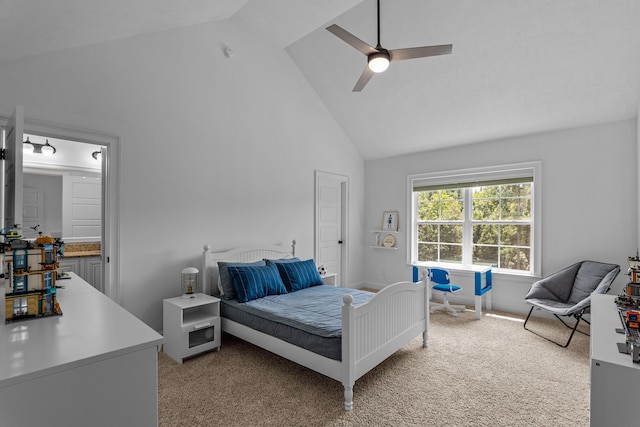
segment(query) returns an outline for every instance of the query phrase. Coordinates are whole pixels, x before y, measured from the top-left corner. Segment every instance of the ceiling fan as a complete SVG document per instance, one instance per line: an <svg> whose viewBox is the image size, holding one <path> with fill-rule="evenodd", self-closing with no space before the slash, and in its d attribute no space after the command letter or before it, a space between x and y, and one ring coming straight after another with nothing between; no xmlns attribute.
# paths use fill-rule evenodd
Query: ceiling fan
<svg viewBox="0 0 640 427"><path fill-rule="evenodd" d="M375 48L371 46L352 34L335 24L328 27L326 29L368 57L367 65L353 89L353 92L360 92L369 81L375 73L380 73L384 71L388 68L390 62L418 58L449 54L451 53L453 48L452 44L444 45L428 46L398 49L388 50L382 47L380 43L380 0L377 0L377 44Z"/></svg>

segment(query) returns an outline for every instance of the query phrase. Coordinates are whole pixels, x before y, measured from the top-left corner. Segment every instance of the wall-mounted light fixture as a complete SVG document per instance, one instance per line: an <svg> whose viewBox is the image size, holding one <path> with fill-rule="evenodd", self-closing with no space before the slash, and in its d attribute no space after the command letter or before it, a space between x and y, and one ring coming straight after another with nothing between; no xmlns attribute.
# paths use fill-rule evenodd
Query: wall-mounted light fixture
<svg viewBox="0 0 640 427"><path fill-rule="evenodd" d="M56 148L49 143L47 138L45 144L40 144L31 142L27 136L27 140L23 142L23 152L43 154L46 155L52 155L56 153Z"/></svg>
<svg viewBox="0 0 640 427"><path fill-rule="evenodd" d="M95 151L90 155L96 160L101 160L101 151Z"/></svg>

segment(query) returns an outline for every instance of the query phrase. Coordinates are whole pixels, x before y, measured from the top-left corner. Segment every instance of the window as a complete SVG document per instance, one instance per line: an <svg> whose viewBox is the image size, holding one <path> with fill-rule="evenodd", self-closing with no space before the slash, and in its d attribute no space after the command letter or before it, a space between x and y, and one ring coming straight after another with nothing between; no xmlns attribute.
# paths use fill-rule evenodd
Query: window
<svg viewBox="0 0 640 427"><path fill-rule="evenodd" d="M539 206L535 204L537 191L535 183L540 181L540 163L532 163L443 173L414 175L409 177L411 223L410 250L410 263L434 262L467 265L490 265L502 272L539 274L539 227L535 213Z"/></svg>
<svg viewBox="0 0 640 427"><path fill-rule="evenodd" d="M28 298L24 297L26 298L14 298L13 301L13 315L16 316L23 316L29 314L28 311Z"/></svg>
<svg viewBox="0 0 640 427"><path fill-rule="evenodd" d="M44 284L44 289L49 289L53 288L54 283L53 280L53 272L46 272L43 274Z"/></svg>

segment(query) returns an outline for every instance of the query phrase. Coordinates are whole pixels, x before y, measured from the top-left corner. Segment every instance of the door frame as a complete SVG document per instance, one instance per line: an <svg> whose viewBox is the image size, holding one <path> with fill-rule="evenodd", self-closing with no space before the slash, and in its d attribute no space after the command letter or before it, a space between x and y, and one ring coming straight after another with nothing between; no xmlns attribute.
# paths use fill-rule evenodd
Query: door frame
<svg viewBox="0 0 640 427"><path fill-rule="evenodd" d="M349 188L349 180L348 176L319 170L315 170L314 173L314 238L314 259L317 259L320 250L319 245L319 185L320 177L334 179L340 182L341 188L341 208L340 206L341 224L340 238L342 242L340 261L341 265L340 269L341 273L339 279L340 286L344 286L348 283L349 271L348 255L349 249L349 239L346 237L349 236L349 208L349 196L348 192Z"/></svg>
<svg viewBox="0 0 640 427"><path fill-rule="evenodd" d="M105 295L120 305L119 272L119 208L118 204L119 190L119 166L120 140L118 136L86 129L76 128L28 118L24 117L24 133L59 139L70 140L81 143L105 146L107 157L103 156L102 177L103 186L102 197L102 209L103 213L102 230L101 255L103 267L103 286ZM4 129L8 121L8 117L0 117L0 124Z"/></svg>

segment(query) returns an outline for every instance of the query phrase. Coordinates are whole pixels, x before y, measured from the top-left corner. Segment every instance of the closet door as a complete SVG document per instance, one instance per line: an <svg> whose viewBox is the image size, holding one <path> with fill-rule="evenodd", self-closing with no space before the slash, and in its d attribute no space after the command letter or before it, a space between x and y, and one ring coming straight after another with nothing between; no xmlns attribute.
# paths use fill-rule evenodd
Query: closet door
<svg viewBox="0 0 640 427"><path fill-rule="evenodd" d="M316 211L315 220L316 224L315 243L316 247L315 254L315 261L318 266L324 266L329 274L336 274L336 285L343 286L344 281L342 280L344 268L343 262L344 240L344 223L346 205L345 200L345 194L346 177L322 172L316 171Z"/></svg>

